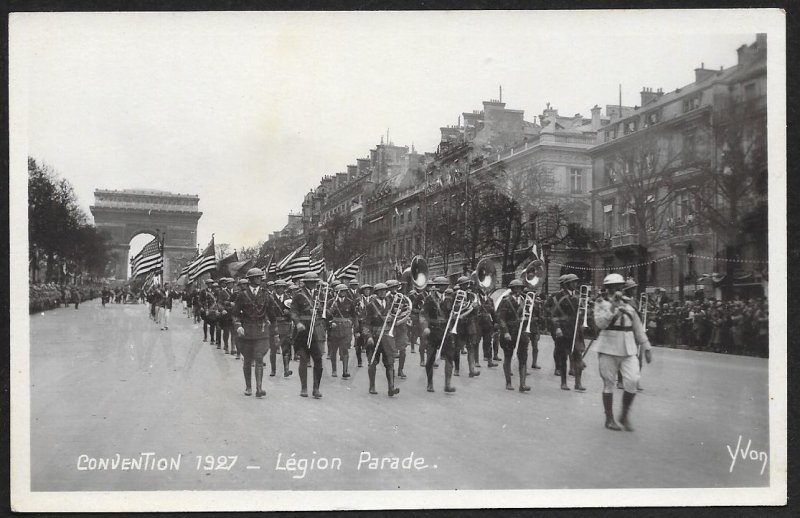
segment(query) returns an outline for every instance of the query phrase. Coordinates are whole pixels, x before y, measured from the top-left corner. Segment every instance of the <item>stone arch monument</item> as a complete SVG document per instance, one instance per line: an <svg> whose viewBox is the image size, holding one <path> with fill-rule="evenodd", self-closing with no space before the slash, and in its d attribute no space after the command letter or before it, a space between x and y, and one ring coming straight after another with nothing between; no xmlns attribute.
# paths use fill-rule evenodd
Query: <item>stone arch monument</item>
<svg viewBox="0 0 800 518"><path fill-rule="evenodd" d="M109 267L116 280L126 280L131 239L138 234L147 233L154 235L159 231L164 237L164 279L167 283L176 279L182 266L196 254L197 238L197 225L202 213L198 210L199 196L184 194L176 194L164 191L138 189L120 190L106 190L98 189L94 191L95 203L90 208L98 231L106 231L110 237L111 251L115 258Z"/></svg>

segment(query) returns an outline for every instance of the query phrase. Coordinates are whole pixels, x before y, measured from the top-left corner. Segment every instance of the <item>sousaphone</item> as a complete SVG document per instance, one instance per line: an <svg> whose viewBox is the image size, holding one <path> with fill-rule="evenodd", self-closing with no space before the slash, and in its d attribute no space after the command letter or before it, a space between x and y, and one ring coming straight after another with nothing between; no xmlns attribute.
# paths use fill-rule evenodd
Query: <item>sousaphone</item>
<svg viewBox="0 0 800 518"><path fill-rule="evenodd" d="M401 281L407 293L413 288L419 290L424 290L427 285L429 276L427 263L423 257L419 255L412 257L410 266L405 269L402 274Z"/></svg>

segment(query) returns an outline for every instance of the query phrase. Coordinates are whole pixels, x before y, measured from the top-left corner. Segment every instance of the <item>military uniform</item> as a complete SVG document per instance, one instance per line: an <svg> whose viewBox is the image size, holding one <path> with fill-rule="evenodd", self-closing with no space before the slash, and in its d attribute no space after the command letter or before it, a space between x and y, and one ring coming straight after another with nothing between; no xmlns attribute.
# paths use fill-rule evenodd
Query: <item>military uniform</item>
<svg viewBox="0 0 800 518"><path fill-rule="evenodd" d="M372 285L366 284L360 287L361 293L356 303L357 319L357 327L355 345L356 354L358 363L358 367L362 367L362 352L365 352L368 332L367 314L366 309L372 295L363 293L367 289L372 289Z"/></svg>
<svg viewBox="0 0 800 518"><path fill-rule="evenodd" d="M414 353L414 345L419 339L420 366L425 366L425 352L427 348L427 338L423 333L424 327L422 324L420 317L422 306L426 297L425 292L414 289L407 295L412 303L412 307L410 317L411 321L411 325L409 329L409 340L411 347L411 352Z"/></svg>
<svg viewBox="0 0 800 518"><path fill-rule="evenodd" d="M603 402L606 419L605 427L616 431L620 429L612 415L614 385L618 371L622 373L624 389L622 414L619 422L628 432L633 430L628 420L628 412L635 396L640 374L637 356L637 347L642 346L649 364L651 347L637 312L626 300L616 298L612 300L599 299L594 304L594 321L600 331L595 342L600 375L603 380ZM618 274L609 274L604 280L604 284L613 292L624 286L624 279Z"/></svg>
<svg viewBox="0 0 800 518"><path fill-rule="evenodd" d="M256 392L256 397L262 397L265 393L262 388L263 372L263 359L269 347L272 323L275 315L270 314L271 307L266 289L256 284L251 283L248 287L242 290L237 297L233 312L233 317L238 336L237 341L244 357L243 370L246 386L245 395L251 395L251 369L255 362ZM247 275L248 279L264 276L258 268L252 268Z"/></svg>
<svg viewBox="0 0 800 518"><path fill-rule="evenodd" d="M406 356L406 352L409 342L409 331L410 317L403 320L396 320L393 331L395 344L395 355L398 360L398 367L397 376L402 379L406 378L404 371ZM393 280L386 283L391 290L387 298L391 301L394 301L395 297L402 297L406 296L399 291L400 284L397 280ZM387 333L393 321L391 318L387 327Z"/></svg>
<svg viewBox="0 0 800 518"><path fill-rule="evenodd" d="M437 353L444 337L445 342L442 346L442 352L446 359L445 370L445 392L455 392L455 388L451 384L453 369L454 357L456 353L455 348L445 335L449 315L452 308L452 300L439 291L434 289L424 300L420 314L420 320L427 334L427 359L425 364L427 379L427 392L433 392L433 370ZM447 280L441 276L434 279L434 286L442 287L448 284Z"/></svg>
<svg viewBox="0 0 800 518"><path fill-rule="evenodd" d="M291 299L288 293L278 290L273 295L277 310L276 324L274 330L273 338L270 351L270 359L271 369L270 376L274 376L276 372L277 354L279 349L280 351L283 365L284 377L289 377L293 373L289 369L292 353L292 345L294 328L290 313L290 309L285 303ZM285 281L276 281L276 287L286 287Z"/></svg>
<svg viewBox="0 0 800 518"><path fill-rule="evenodd" d="M316 398L321 398L322 396L319 390L323 370L322 357L325 340L326 325L321 316L322 309L321 304L317 304L314 329L310 329L316 294L306 286L295 293L292 299L291 317L296 327L294 342L295 351L300 357L299 373L301 384L301 397L307 397L307 369L309 365L309 359L313 359L313 384L312 395ZM314 277L313 282L317 282L316 274ZM309 277L306 282L312 282ZM309 341L309 332L311 336Z"/></svg>
<svg viewBox="0 0 800 518"><path fill-rule="evenodd" d="M367 304L366 311L366 352L369 359L368 370L370 385L369 390L370 394L377 394L375 387L376 367L381 358L386 371L389 397L399 393L399 389L394 387L394 371L395 343L394 338L388 335L389 328L391 321L387 322L387 316L391 307L391 298L387 296L382 298L375 294ZM380 283L375 286L375 292L389 289L385 284Z"/></svg>
<svg viewBox="0 0 800 518"><path fill-rule="evenodd" d="M507 390L513 390L511 383L511 369L512 357L515 345L517 346L517 355L520 378L519 391L524 392L529 391L530 387L525 384L527 372L527 357L528 337L524 330L520 331L520 327L523 323L524 299L520 291L505 295L497 308L497 314L500 330L500 345L504 352L503 367ZM511 287L522 287L521 281L515 280L511 282ZM516 340L519 335L519 344L517 345Z"/></svg>
<svg viewBox="0 0 800 518"><path fill-rule="evenodd" d="M477 353L477 341L482 341L483 347L483 356L487 363L488 367L493 367L497 365L493 362L494 352L494 338L495 328L497 324L497 318L492 298L481 289L477 287L476 291L478 299L478 305L475 311L476 331L477 331L476 344L476 355Z"/></svg>
<svg viewBox="0 0 800 518"><path fill-rule="evenodd" d="M578 316L579 294L567 286L577 280L577 276L568 273L560 278L562 287L560 292L554 295L551 308L551 331L554 342L556 365L561 378L561 388L568 391L567 381L567 359L570 358L575 377L575 390L584 391L581 381L581 375L584 365L582 360L584 348L583 332L581 324L576 325Z"/></svg>
<svg viewBox="0 0 800 518"><path fill-rule="evenodd" d="M357 324L356 306L352 298L346 294L350 291L341 284L341 289L337 289L337 296L329 309L328 345L331 358L332 376L337 377L337 351L342 363L342 378L346 379L350 377L349 368L349 352L353 336L353 331Z"/></svg>
<svg viewBox="0 0 800 518"><path fill-rule="evenodd" d="M217 323L216 332L216 340L219 349L219 344L224 342L223 351L228 352L230 338L233 322L231 312L233 308L232 297L232 293L228 285L229 280L224 278L219 281L222 285L218 292L218 302L220 315Z"/></svg>

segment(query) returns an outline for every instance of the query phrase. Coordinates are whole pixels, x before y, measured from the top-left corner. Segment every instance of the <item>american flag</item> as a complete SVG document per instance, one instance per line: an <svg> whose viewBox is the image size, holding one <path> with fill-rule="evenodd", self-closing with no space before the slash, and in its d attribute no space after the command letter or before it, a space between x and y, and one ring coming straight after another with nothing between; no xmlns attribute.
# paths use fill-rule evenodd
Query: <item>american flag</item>
<svg viewBox="0 0 800 518"><path fill-rule="evenodd" d="M309 271L322 275L325 268L325 263L323 253L323 245L319 244L313 249L311 251L309 255Z"/></svg>
<svg viewBox="0 0 800 518"><path fill-rule="evenodd" d="M193 281L203 274L209 272L215 271L217 267L215 252L214 238L212 234L212 238L209 244L202 254L194 261L189 266L189 280Z"/></svg>
<svg viewBox="0 0 800 518"><path fill-rule="evenodd" d="M163 269L163 265L162 244L159 238L155 237L154 239L145 245L139 253L135 255L131 262L131 278L135 278L142 274L152 272L157 272Z"/></svg>
<svg viewBox="0 0 800 518"><path fill-rule="evenodd" d="M342 282L347 282L351 280L356 278L360 269L360 265L359 263L364 256L362 255L356 258L346 265L334 271L333 275L333 279Z"/></svg>

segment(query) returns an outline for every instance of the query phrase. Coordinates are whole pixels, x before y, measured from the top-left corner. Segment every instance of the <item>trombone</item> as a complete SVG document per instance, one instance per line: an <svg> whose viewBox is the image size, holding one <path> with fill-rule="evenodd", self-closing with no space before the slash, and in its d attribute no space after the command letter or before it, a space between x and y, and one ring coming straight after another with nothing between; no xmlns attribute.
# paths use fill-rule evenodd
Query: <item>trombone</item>
<svg viewBox="0 0 800 518"><path fill-rule="evenodd" d="M514 349L511 356L512 360L515 356L520 342L523 325L526 327L526 333L530 334L531 330L530 328L536 300L536 293L532 291L525 293L525 296L522 313L522 318L519 325ZM527 324L524 323L527 318Z"/></svg>
<svg viewBox="0 0 800 518"><path fill-rule="evenodd" d="M587 318L588 316L588 310L589 296L591 287L588 285L581 285L580 288L578 304L572 343L570 353L571 355L574 350L578 327L578 323L581 311L583 311L583 322L582 327L586 328L589 327Z"/></svg>
<svg viewBox="0 0 800 518"><path fill-rule="evenodd" d="M638 310L641 316L643 326L646 330L648 307L649 298L647 293L643 292L640 296L639 305Z"/></svg>
<svg viewBox="0 0 800 518"><path fill-rule="evenodd" d="M454 300L442 338L435 357L438 358L441 350L449 334L457 334L457 327L460 316L468 314L472 311L472 306L465 312L463 311L465 307L468 294L465 290L460 289L456 291ZM457 318L453 319L454 313ZM453 324L451 329L451 323ZM472 295L477 296L473 293Z"/></svg>
<svg viewBox="0 0 800 518"><path fill-rule="evenodd" d="M318 287L314 295L314 301L312 309L312 313L308 331L307 344L306 343L307 348L310 348L317 316L317 309L320 303L322 304L322 319L326 318L327 309L329 294L329 285L331 284L327 282L323 292L322 287ZM320 301L321 297L325 300Z"/></svg>
<svg viewBox="0 0 800 518"><path fill-rule="evenodd" d="M392 299L391 304L382 324L381 331L378 338L375 342L373 352L369 359L368 365L371 365L376 354L380 343L385 333L388 336L393 337L394 326L401 312L406 316L402 317L406 319L411 310L411 302L409 298L404 295L398 293L399 296L394 296ZM390 318L392 319L392 323L388 332L385 331ZM406 309L402 308L405 304Z"/></svg>

